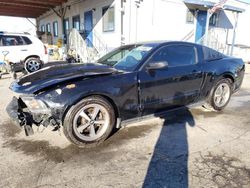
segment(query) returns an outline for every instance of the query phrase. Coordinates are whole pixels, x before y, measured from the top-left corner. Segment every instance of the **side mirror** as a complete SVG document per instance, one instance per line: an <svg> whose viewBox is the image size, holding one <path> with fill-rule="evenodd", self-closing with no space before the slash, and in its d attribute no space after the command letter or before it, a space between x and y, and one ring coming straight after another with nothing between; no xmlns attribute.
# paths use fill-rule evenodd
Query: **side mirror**
<svg viewBox="0 0 250 188"><path fill-rule="evenodd" d="M147 70L151 70L164 69L168 67L168 62L166 61L159 61L157 62L150 62L147 67Z"/></svg>

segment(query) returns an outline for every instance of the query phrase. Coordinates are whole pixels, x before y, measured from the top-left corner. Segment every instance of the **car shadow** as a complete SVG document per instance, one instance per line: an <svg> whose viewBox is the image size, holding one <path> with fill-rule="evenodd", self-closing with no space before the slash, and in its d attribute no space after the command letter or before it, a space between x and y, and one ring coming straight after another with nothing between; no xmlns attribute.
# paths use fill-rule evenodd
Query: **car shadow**
<svg viewBox="0 0 250 188"><path fill-rule="evenodd" d="M188 161L189 149L187 137L187 126L195 127L195 121L192 114L187 107L182 107L181 109L174 111L168 113L163 116L158 116L164 120L162 128L159 137L155 146L153 154L150 162L148 168L147 173L144 180L143 187L148 187L181 188L188 188Z"/></svg>

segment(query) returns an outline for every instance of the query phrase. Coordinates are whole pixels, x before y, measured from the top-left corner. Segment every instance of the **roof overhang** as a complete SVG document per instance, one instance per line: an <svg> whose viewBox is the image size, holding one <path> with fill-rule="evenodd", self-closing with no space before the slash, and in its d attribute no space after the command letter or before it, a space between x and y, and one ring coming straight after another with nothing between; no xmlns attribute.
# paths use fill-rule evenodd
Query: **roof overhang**
<svg viewBox="0 0 250 188"><path fill-rule="evenodd" d="M199 8L204 9L208 9L214 6L216 3L211 1L199 0L183 0L184 3L189 5L193 6L198 9ZM223 8L225 10L234 11L232 12L237 12L241 13L245 11L246 10L239 7L229 5L225 4Z"/></svg>
<svg viewBox="0 0 250 188"><path fill-rule="evenodd" d="M68 0L0 0L0 15L3 16L12 16L23 17L36 18L53 8L67 1Z"/></svg>

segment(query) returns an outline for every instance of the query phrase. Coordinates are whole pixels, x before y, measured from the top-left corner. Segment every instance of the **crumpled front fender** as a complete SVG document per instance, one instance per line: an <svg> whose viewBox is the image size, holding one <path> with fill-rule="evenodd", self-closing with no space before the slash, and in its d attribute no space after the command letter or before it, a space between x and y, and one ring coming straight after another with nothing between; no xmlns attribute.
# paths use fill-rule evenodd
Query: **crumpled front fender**
<svg viewBox="0 0 250 188"><path fill-rule="evenodd" d="M6 108L6 110L8 114L11 119L15 124L15 126L16 124L19 128L21 124L20 125L19 115L19 111L20 107L19 109L18 99L15 97L14 96L11 102L10 102Z"/></svg>

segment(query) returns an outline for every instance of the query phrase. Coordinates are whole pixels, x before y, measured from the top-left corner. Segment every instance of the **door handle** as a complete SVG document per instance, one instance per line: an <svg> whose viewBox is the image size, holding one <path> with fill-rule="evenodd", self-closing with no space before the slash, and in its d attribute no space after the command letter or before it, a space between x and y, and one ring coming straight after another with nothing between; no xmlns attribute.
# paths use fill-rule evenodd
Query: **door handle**
<svg viewBox="0 0 250 188"><path fill-rule="evenodd" d="M27 49L23 49L20 51L27 51Z"/></svg>

